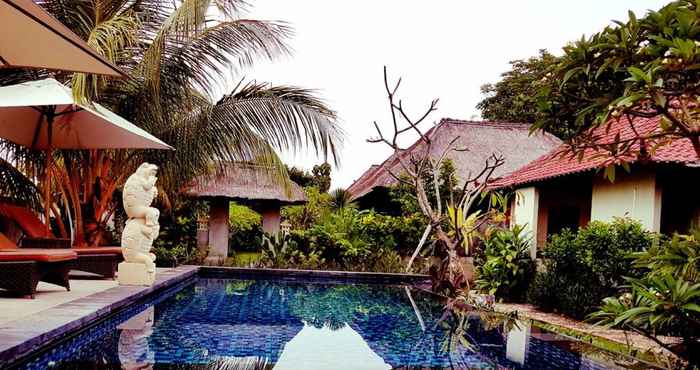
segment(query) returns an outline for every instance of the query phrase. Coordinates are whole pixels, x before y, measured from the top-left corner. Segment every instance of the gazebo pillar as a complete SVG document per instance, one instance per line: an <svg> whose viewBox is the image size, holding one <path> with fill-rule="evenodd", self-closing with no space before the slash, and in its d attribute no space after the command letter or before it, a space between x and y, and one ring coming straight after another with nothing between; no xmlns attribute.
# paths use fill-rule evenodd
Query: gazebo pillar
<svg viewBox="0 0 700 370"><path fill-rule="evenodd" d="M252 207L252 208L262 216L262 227L263 231L271 235L274 235L280 232L281 217L280 210L281 210L281 206L279 202L271 202L268 201L264 202L260 202Z"/></svg>
<svg viewBox="0 0 700 370"><path fill-rule="evenodd" d="M271 208L261 213L262 219L262 229L267 233L272 235L277 234L280 230L281 216L279 207L275 209Z"/></svg>
<svg viewBox="0 0 700 370"><path fill-rule="evenodd" d="M209 232L209 237L208 239L210 247L207 262L214 264L219 264L224 261L228 256L229 224L229 200L226 198L213 198L210 203Z"/></svg>

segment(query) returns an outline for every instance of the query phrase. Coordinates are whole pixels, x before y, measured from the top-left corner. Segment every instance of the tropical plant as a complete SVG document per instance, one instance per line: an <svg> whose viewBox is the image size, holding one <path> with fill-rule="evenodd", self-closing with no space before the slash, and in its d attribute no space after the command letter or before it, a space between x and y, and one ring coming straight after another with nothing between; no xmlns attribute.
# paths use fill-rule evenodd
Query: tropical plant
<svg viewBox="0 0 700 370"><path fill-rule="evenodd" d="M329 194L320 192L318 188L311 186L303 189L307 197L307 202L303 205L290 206L284 207L281 211L282 217L290 222L293 230L301 230L306 229L327 216L330 212L330 208L331 198Z"/></svg>
<svg viewBox="0 0 700 370"><path fill-rule="evenodd" d="M620 287L626 284L625 276L640 277L644 274L641 269L636 267L629 257L632 253L641 251L652 246L656 238L652 233L645 231L639 222L629 219L619 218L610 223L595 221L576 232L565 230L561 234L552 235L543 251L545 268L536 275L528 290L528 301L541 309L557 311L581 320L596 310L603 298L615 294Z"/></svg>
<svg viewBox="0 0 700 370"><path fill-rule="evenodd" d="M473 250L478 237L481 236L481 228L488 222L495 224L502 223L505 219L505 211L508 204L508 196L497 192L484 192L480 193L472 193L462 199L459 204L454 204L451 200L447 207L447 212L450 229L448 235L452 236L457 233L461 234L461 240L464 251L464 255L472 255L475 251ZM483 205L485 200L488 206L479 208L478 207Z"/></svg>
<svg viewBox="0 0 700 370"><path fill-rule="evenodd" d="M657 243L644 251L633 254L635 258L635 267L648 269L650 274L655 275L667 275L678 276L689 281L700 281L700 229L696 229L689 235L674 234L670 240L666 240L662 243Z"/></svg>
<svg viewBox="0 0 700 370"><path fill-rule="evenodd" d="M182 2L104 0L92 2L47 0L41 4L99 52L128 72L132 78L124 80L108 80L100 76L4 69L0 73L0 84L4 85L51 75L63 81L70 81L75 95L82 99L97 101L176 148L173 152L137 151L55 151L54 191L64 213L72 215L77 243L99 244L101 231L116 209L113 195L126 178L142 161L159 164L159 186L163 188L164 204L195 176L211 170L211 164L222 164L229 161L256 161L275 167L281 179L286 175L274 150L297 150L307 147L315 148L317 154L335 157L335 150L342 135L335 121L335 113L307 89L241 81L232 89L225 82L261 58L272 59L290 54L286 42L292 30L285 23L254 20L243 17L248 4L239 0L186 0ZM43 173L44 154L4 142L2 150L32 179ZM230 91L222 99L215 98L217 91Z"/></svg>
<svg viewBox="0 0 700 370"><path fill-rule="evenodd" d="M600 309L589 316L590 320L608 327L618 327L639 333L653 340L660 346L674 353L694 367L700 366L700 283L698 273L700 261L697 257L700 252L699 230L690 235L676 235L671 239L634 254L634 265L644 270L645 274L640 278L627 277L628 284L621 287L618 295L605 298ZM661 334L681 337L682 341L676 344L666 342L660 339Z"/></svg>
<svg viewBox="0 0 700 370"><path fill-rule="evenodd" d="M629 291L618 297L609 297L604 299L600 310L591 314L588 319L596 322L600 325L611 327L618 327L636 332L653 340L659 345L695 365L700 365L700 304L700 283L692 283L679 277L668 274L662 274L642 279L629 279ZM682 337L681 344L670 344L661 340L656 336L666 334Z"/></svg>
<svg viewBox="0 0 700 370"><path fill-rule="evenodd" d="M262 239L263 233L260 214L245 206L232 201L229 206L229 255L233 255L238 251L259 251L262 244Z"/></svg>
<svg viewBox="0 0 700 370"><path fill-rule="evenodd" d="M564 47L564 53L555 69L547 76L539 95L538 104L539 118L535 126L546 130L565 130L572 133L569 143L576 154L588 148L601 151L621 161L638 156L644 156L673 139L688 139L700 157L699 93L700 75L697 66L700 61L700 9L696 0L677 0L656 11L650 11L640 20L630 11L628 21L615 21L615 25L607 27L600 32L571 43ZM599 142L591 129L605 124L611 119L627 118L634 134L628 138L617 138L609 142ZM644 132L635 129L640 120L657 117L662 124L656 131Z"/></svg>
<svg viewBox="0 0 700 370"><path fill-rule="evenodd" d="M262 255L260 259L260 264L265 267L272 268L291 268L314 269L318 269L325 263L319 252L312 249L304 248L307 240L303 232L293 231L289 234L265 235L263 241Z"/></svg>
<svg viewBox="0 0 700 370"><path fill-rule="evenodd" d="M510 228L497 228L488 233L488 237L483 237L484 243L485 262L476 269L477 277L475 281L477 288L495 296L500 299L510 300L523 298L526 290L534 271L534 262L529 254L531 238L526 232L523 225L514 225Z"/></svg>
<svg viewBox="0 0 700 370"><path fill-rule="evenodd" d="M339 211L348 208L353 208L357 205L352 201L352 194L345 189L341 188L338 188L330 192L330 206L331 210L335 211Z"/></svg>
<svg viewBox="0 0 700 370"><path fill-rule="evenodd" d="M279 258L280 253L274 254L264 247L263 265L273 267L317 268L359 271L395 272L402 271L402 253L409 253L418 241L425 226L423 217L416 215L412 217L399 217L383 215L371 210L360 211L351 207L328 213L309 228L292 230L287 237L284 258Z"/></svg>
<svg viewBox="0 0 700 370"><path fill-rule="evenodd" d="M170 267L178 265L182 263L200 263L206 256L207 250L198 250L197 241L198 215L209 213L205 203L194 200L184 200L173 205L170 214L160 216L160 233L158 238L154 241L153 250L157 257L156 262L159 266L165 266ZM117 236L114 242L119 243L120 241ZM114 220L116 224L120 220Z"/></svg>

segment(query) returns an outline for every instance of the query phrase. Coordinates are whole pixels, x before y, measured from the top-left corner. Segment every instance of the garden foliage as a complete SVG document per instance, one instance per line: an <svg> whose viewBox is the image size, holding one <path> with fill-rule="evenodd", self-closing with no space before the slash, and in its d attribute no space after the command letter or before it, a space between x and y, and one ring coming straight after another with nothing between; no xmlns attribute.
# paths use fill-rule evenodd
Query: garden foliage
<svg viewBox="0 0 700 370"><path fill-rule="evenodd" d="M476 268L477 277L476 284L478 289L494 295L499 299L511 301L522 299L534 272L534 262L530 256L529 251L531 238L524 230L524 226L516 225L511 228L496 228L483 238L485 262Z"/></svg>
<svg viewBox="0 0 700 370"><path fill-rule="evenodd" d="M622 286L619 293L605 299L600 310L591 315L590 319L606 326L623 328L643 334L695 366L700 366L700 280L698 274L700 267L700 231L696 231L691 235L677 235L634 255L634 266L642 271L642 277L627 277L627 284ZM673 345L669 345L658 341L658 335L668 335L681 337L683 342Z"/></svg>
<svg viewBox="0 0 700 370"><path fill-rule="evenodd" d="M599 307L603 298L615 294L617 290L626 283L624 276L640 277L642 272L629 257L630 253L641 251L651 246L655 238L653 234L645 231L639 223L628 219L619 218L610 223L594 221L577 232L566 230L559 234L552 236L543 251L544 263L544 271L536 274L528 293L528 300L543 310L556 311L578 319L582 319Z"/></svg>
<svg viewBox="0 0 700 370"><path fill-rule="evenodd" d="M343 208L335 212L331 212L309 228L293 230L288 236L273 238L266 238L266 245L263 249L263 264L270 267L321 268L368 271L388 271L397 272L403 269L400 252L410 249L417 244L424 226L420 217L398 217L382 215L372 211L362 211L352 208Z"/></svg>
<svg viewBox="0 0 700 370"><path fill-rule="evenodd" d="M192 262L196 262L200 256L197 250L197 213L206 211L203 205L194 201L186 201L179 204L173 209L171 213L161 215L160 222L160 233L158 238L154 241L153 252L156 256L156 265L164 267L172 267L182 263Z"/></svg>
<svg viewBox="0 0 700 370"><path fill-rule="evenodd" d="M233 256L237 252L243 251L252 252L257 252L261 249L263 231L262 230L261 217L259 214L247 207L231 201L229 208L229 255Z"/></svg>

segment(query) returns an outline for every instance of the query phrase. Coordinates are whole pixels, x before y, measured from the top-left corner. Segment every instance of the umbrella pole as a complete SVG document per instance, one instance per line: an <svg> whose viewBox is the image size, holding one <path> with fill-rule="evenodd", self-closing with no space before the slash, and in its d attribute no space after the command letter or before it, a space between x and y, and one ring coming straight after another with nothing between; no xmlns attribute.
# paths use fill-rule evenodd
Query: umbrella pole
<svg viewBox="0 0 700 370"><path fill-rule="evenodd" d="M46 237L49 237L50 233L50 219L51 197L50 187L51 171L51 166L50 159L51 151L49 148L46 153L47 157L46 162L46 178L44 186L45 209L45 229Z"/></svg>
<svg viewBox="0 0 700 370"><path fill-rule="evenodd" d="M50 186L52 167L52 133L53 115L49 114L47 117L47 135L48 143L46 153L46 178L44 186L45 196L45 236L48 237L50 236L50 226L51 196Z"/></svg>

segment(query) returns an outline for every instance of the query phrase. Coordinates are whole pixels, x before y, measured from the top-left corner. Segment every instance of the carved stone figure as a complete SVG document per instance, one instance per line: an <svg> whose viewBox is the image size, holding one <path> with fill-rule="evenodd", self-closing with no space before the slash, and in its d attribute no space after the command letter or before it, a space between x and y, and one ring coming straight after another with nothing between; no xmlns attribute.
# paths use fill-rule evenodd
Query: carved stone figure
<svg viewBox="0 0 700 370"><path fill-rule="evenodd" d="M152 283L155 279L155 255L150 252L153 242L159 234L159 210L150 206L157 195L156 180L157 166L144 162L126 181L123 192L123 205L128 218L122 234L121 242L122 250L125 261L124 267L120 264L119 277L120 283L131 284L144 281L140 284ZM127 275L137 274L137 267L130 264L141 264L145 266L145 271L148 275L147 279L141 279L136 276L122 276L122 271Z"/></svg>
<svg viewBox="0 0 700 370"><path fill-rule="evenodd" d="M143 218L134 218L127 221L122 234L122 253L126 262L133 263L141 263L145 265L146 271L150 274L155 274L155 262L156 256L150 252L153 242L158 235L159 231L159 225L151 226L147 226L147 221Z"/></svg>
<svg viewBox="0 0 700 370"><path fill-rule="evenodd" d="M136 218L145 218L148 226L153 226L158 224L159 210L150 206L157 195L156 180L157 166L149 163L142 163L139 167L127 180L124 186L123 195L123 207L129 219Z"/></svg>

